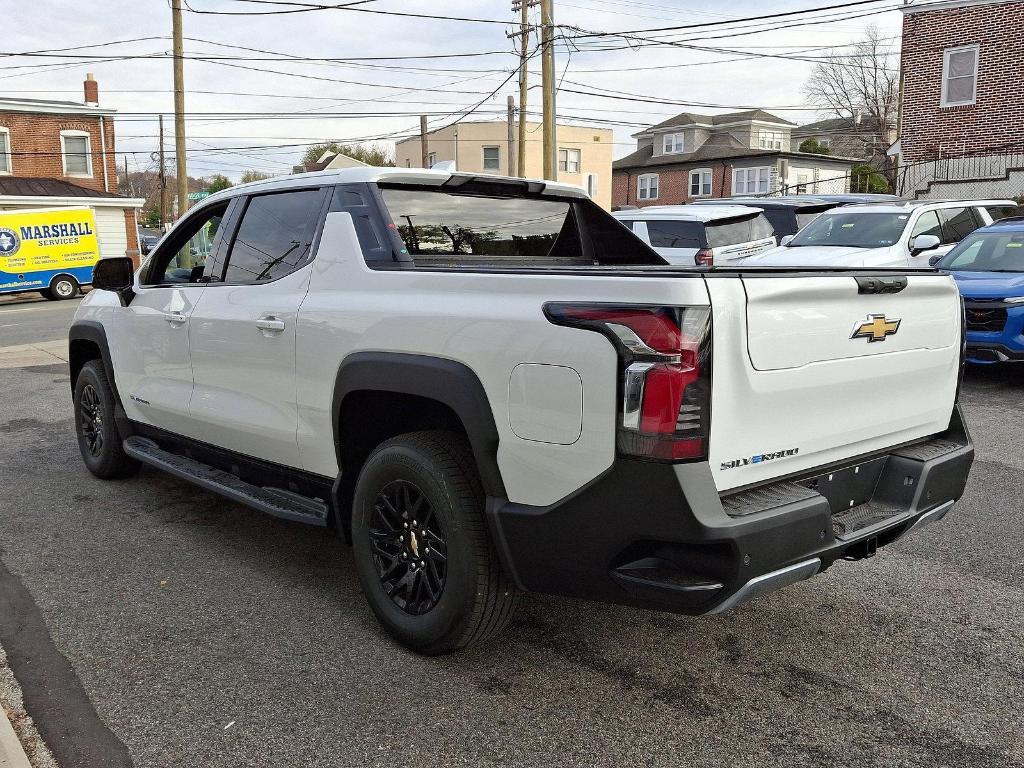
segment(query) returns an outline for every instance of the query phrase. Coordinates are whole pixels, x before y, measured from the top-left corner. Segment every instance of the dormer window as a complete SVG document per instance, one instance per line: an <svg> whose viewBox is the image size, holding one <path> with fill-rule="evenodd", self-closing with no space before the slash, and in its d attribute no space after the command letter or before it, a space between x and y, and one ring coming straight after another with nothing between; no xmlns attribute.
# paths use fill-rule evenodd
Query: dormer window
<svg viewBox="0 0 1024 768"><path fill-rule="evenodd" d="M776 150L781 150L783 146L784 137L782 132L778 131L764 130L759 130L759 146L761 149Z"/></svg>
<svg viewBox="0 0 1024 768"><path fill-rule="evenodd" d="M684 133L673 133L664 135L663 140L663 153L667 154L684 153Z"/></svg>

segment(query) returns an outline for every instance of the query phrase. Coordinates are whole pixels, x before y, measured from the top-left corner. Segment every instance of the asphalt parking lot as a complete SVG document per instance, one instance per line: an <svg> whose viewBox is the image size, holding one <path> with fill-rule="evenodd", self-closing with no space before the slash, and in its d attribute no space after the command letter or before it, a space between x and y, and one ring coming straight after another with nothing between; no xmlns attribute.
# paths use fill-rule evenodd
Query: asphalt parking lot
<svg viewBox="0 0 1024 768"><path fill-rule="evenodd" d="M104 483L86 473L74 441L68 380L62 364L0 369L6 407L0 418L0 637L33 718L62 766L500 765L513 766L1024 766L1024 529L1023 370L971 371L962 396L978 453L965 498L946 520L882 551L871 561L838 564L825 574L719 617L695 619L541 596L529 596L509 631L492 646L445 658L420 658L397 647L383 634L360 595L347 547L322 531L271 519L148 469L134 480Z"/></svg>

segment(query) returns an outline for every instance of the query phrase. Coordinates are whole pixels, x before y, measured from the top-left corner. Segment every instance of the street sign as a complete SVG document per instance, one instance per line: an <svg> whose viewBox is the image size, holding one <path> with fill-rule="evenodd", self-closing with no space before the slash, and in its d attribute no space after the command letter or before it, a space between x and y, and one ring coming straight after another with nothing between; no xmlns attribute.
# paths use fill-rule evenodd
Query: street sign
<svg viewBox="0 0 1024 768"><path fill-rule="evenodd" d="M188 192L188 199L191 201L198 201L204 199L210 195L210 192L206 191L201 191L197 192Z"/></svg>

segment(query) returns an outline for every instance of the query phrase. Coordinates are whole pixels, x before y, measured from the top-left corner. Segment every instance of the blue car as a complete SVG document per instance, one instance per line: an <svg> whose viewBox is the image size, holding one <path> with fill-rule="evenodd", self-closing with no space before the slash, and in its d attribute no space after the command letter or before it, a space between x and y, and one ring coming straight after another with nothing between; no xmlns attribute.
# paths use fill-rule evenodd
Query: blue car
<svg viewBox="0 0 1024 768"><path fill-rule="evenodd" d="M1013 217L976 230L965 238L952 250L934 262L934 266L951 273L956 281L965 303L968 363L991 364L1010 361L1024 361L1024 217Z"/></svg>

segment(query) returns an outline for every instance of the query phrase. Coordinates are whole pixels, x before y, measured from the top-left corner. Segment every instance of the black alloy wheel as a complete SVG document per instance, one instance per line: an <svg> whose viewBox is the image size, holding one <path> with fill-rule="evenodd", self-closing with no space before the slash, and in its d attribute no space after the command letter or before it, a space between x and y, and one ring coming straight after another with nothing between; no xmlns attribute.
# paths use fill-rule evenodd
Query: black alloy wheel
<svg viewBox="0 0 1024 768"><path fill-rule="evenodd" d="M81 391L79 406L79 418L81 433L83 437L86 449L94 457L100 455L104 446L103 427L103 408L100 396L91 384L86 384Z"/></svg>
<svg viewBox="0 0 1024 768"><path fill-rule="evenodd" d="M410 615L422 615L436 606L444 590L447 571L447 548L441 523L423 492L413 483L407 480L395 480L381 490L374 504L374 522L368 533L378 576L387 596L401 609Z"/></svg>

